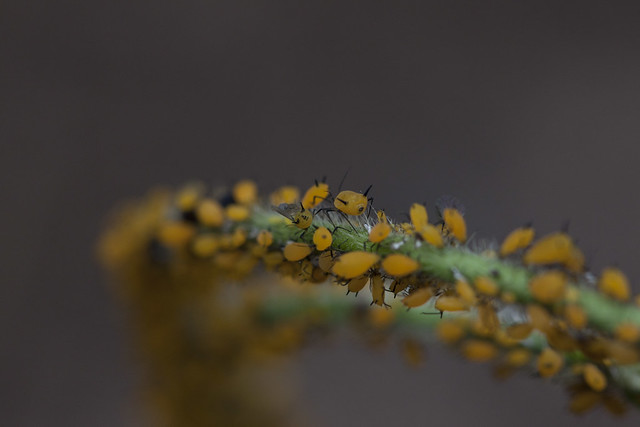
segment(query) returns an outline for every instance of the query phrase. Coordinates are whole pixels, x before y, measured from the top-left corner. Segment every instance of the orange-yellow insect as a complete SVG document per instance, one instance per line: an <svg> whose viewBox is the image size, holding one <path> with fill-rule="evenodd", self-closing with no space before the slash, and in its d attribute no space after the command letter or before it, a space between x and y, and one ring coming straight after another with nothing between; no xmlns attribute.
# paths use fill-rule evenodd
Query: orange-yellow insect
<svg viewBox="0 0 640 427"><path fill-rule="evenodd" d="M422 287L412 292L401 301L408 309L420 306L424 304L433 296L433 290L429 287Z"/></svg>
<svg viewBox="0 0 640 427"><path fill-rule="evenodd" d="M270 246L273 242L273 234L266 230L261 230L258 234L256 238L257 243L262 247L266 248Z"/></svg>
<svg viewBox="0 0 640 427"><path fill-rule="evenodd" d="M564 364L564 359L559 353L548 347L541 352L542 353L538 356L536 364L537 368L540 375L545 378L553 377L557 374Z"/></svg>
<svg viewBox="0 0 640 427"><path fill-rule="evenodd" d="M605 389L607 385L607 377L594 365L589 363L584 366L583 373L583 377L586 383L595 391L599 392Z"/></svg>
<svg viewBox="0 0 640 427"><path fill-rule="evenodd" d="M284 247L283 253L284 257L289 261L299 261L307 257L311 253L313 249L308 245L303 243L291 242Z"/></svg>
<svg viewBox="0 0 640 427"><path fill-rule="evenodd" d="M405 255L399 254L392 254L387 256L386 256L382 262L382 267L388 275L396 277L402 277L413 273L419 269L420 265L417 261Z"/></svg>
<svg viewBox="0 0 640 427"><path fill-rule="evenodd" d="M628 280L623 272L616 268L609 267L604 269L598 282L598 287L601 292L613 298L623 301L627 301L630 296L630 289Z"/></svg>
<svg viewBox="0 0 640 427"><path fill-rule="evenodd" d="M274 210L290 220L297 228L304 230L308 229L311 225L313 221L313 215L309 209L305 209L302 204L282 204L273 207Z"/></svg>
<svg viewBox="0 0 640 427"><path fill-rule="evenodd" d="M360 193L348 190L342 191L335 197L334 206L340 211L348 215L357 216L364 213L368 205L367 195L371 187L371 185L364 193Z"/></svg>
<svg viewBox="0 0 640 427"><path fill-rule="evenodd" d="M240 222L244 221L248 219L250 215L250 211L246 206L235 204L231 204L226 207L225 212L226 217L230 219L231 221Z"/></svg>
<svg viewBox="0 0 640 427"><path fill-rule="evenodd" d="M313 237L313 241L318 251L323 251L330 247L332 243L332 236L329 230L325 227L319 227L314 233Z"/></svg>
<svg viewBox="0 0 640 427"><path fill-rule="evenodd" d="M383 240L387 238L391 231L391 226L387 223L381 222L372 227L369 233L369 241L373 243L379 243L383 241Z"/></svg>
<svg viewBox="0 0 640 427"><path fill-rule="evenodd" d="M347 295L351 292L356 294L357 297L357 295L365 286L369 280L369 276L364 275L362 276L356 277L350 280L347 284Z"/></svg>
<svg viewBox="0 0 640 427"><path fill-rule="evenodd" d="M531 293L535 299L541 302L549 304L558 301L564 297L566 284L566 277L563 272L555 270L551 270L549 271L543 272L533 277L529 282L529 286Z"/></svg>
<svg viewBox="0 0 640 427"><path fill-rule="evenodd" d="M315 184L306 191L302 199L302 205L304 209L310 209L315 207L322 202L328 197L330 193L328 184L321 182L316 181Z"/></svg>
<svg viewBox="0 0 640 427"><path fill-rule="evenodd" d="M370 287L372 295L373 301L372 299L372 304L374 304L387 307L389 305L385 303L385 297L384 278L379 274L374 274L371 278L371 282Z"/></svg>
<svg viewBox="0 0 640 427"><path fill-rule="evenodd" d="M475 362L485 362L490 360L494 358L498 353L498 349L492 343L485 341L474 339L472 339L464 343L462 350L465 357L469 360Z"/></svg>
<svg viewBox="0 0 640 427"><path fill-rule="evenodd" d="M300 197L300 193L297 187L293 186L284 186L279 188L271 194L270 198L271 204L277 206L281 204L292 204L297 203Z"/></svg>
<svg viewBox="0 0 640 427"><path fill-rule="evenodd" d="M441 248L444 244L440 230L436 227L430 224L428 224L418 231L421 238L425 241L431 245L437 248Z"/></svg>
<svg viewBox="0 0 640 427"><path fill-rule="evenodd" d="M458 241L462 243L466 242L467 238L467 232L466 223L461 212L454 208L445 208L443 212L443 218L445 226L450 232Z"/></svg>
<svg viewBox="0 0 640 427"><path fill-rule="evenodd" d="M442 296L437 299L435 304L435 308L441 312L448 311L461 311L468 310L468 305L460 298L452 296Z"/></svg>
<svg viewBox="0 0 640 427"><path fill-rule="evenodd" d="M416 232L420 232L428 223L428 214L426 210L425 206L415 203L410 207L410 218L413 225L416 231Z"/></svg>
<svg viewBox="0 0 640 427"><path fill-rule="evenodd" d="M474 284L476 289L479 293L491 296L497 295L499 288L495 281L489 277L485 276L479 276L474 280Z"/></svg>
<svg viewBox="0 0 640 427"><path fill-rule="evenodd" d="M198 205L195 212L197 220L203 225L209 227L218 227L222 225L224 221L224 211L221 205L215 200L206 198L202 200Z"/></svg>
<svg viewBox="0 0 640 427"><path fill-rule="evenodd" d="M233 198L235 202L242 205L246 205L254 203L257 199L258 191L256 184L250 180L243 180L236 183L232 191Z"/></svg>
<svg viewBox="0 0 640 427"><path fill-rule="evenodd" d="M571 258L573 249L573 243L570 237L566 233L558 232L543 237L533 244L525 253L522 260L526 264L544 265L551 264L565 264Z"/></svg>
<svg viewBox="0 0 640 427"><path fill-rule="evenodd" d="M535 230L531 227L521 227L514 230L504 239L499 252L500 256L505 257L512 254L517 251L525 248L530 245L535 235Z"/></svg>
<svg viewBox="0 0 640 427"><path fill-rule="evenodd" d="M347 279L351 279L364 274L379 261L380 257L376 254L368 252L358 251L346 253L336 259L332 269L332 271L336 276Z"/></svg>

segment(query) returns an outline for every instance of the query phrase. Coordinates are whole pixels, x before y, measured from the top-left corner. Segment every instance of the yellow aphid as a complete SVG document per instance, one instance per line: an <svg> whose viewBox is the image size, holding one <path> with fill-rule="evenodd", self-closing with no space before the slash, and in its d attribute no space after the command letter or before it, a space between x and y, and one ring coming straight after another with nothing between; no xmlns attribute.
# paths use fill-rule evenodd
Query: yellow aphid
<svg viewBox="0 0 640 427"><path fill-rule="evenodd" d="M460 298L452 296L441 296L436 300L435 307L438 310L442 312L447 311L463 311L468 309L468 305Z"/></svg>
<svg viewBox="0 0 640 427"><path fill-rule="evenodd" d="M515 294L512 292L508 291L504 291L501 295L501 299L504 303L511 304L515 303L517 299Z"/></svg>
<svg viewBox="0 0 640 427"><path fill-rule="evenodd" d="M220 245L218 237L212 234L203 234L196 237L191 244L191 247L193 254L199 257L208 257L214 254L218 249Z"/></svg>
<svg viewBox="0 0 640 427"><path fill-rule="evenodd" d="M540 354L537 359L537 369L539 374L544 378L549 378L554 376L557 374L564 364L564 360L562 355L552 349L547 347Z"/></svg>
<svg viewBox="0 0 640 427"><path fill-rule="evenodd" d="M584 366L583 373L583 377L588 386L595 391L599 392L605 389L607 385L607 377L594 365L589 363Z"/></svg>
<svg viewBox="0 0 640 427"><path fill-rule="evenodd" d="M404 223L396 224L394 226L396 231L401 232L408 235L412 235L416 232L415 231L412 224L411 223L403 222Z"/></svg>
<svg viewBox="0 0 640 427"><path fill-rule="evenodd" d="M300 273L300 263L296 262L285 261L277 266L277 271L281 276L291 278L297 277Z"/></svg>
<svg viewBox="0 0 640 427"><path fill-rule="evenodd" d="M400 292L407 288L408 287L410 283L409 279L405 278L403 279L395 279L392 283L390 289L390 290L394 295L394 297Z"/></svg>
<svg viewBox="0 0 640 427"><path fill-rule="evenodd" d="M445 226L454 237L463 244L467 239L467 234L466 223L461 213L457 209L451 208L446 208L443 212L443 218Z"/></svg>
<svg viewBox="0 0 640 427"><path fill-rule="evenodd" d="M238 222L244 221L249 218L250 213L249 209L245 206L235 204L231 204L226 207L225 212L226 217L233 221Z"/></svg>
<svg viewBox="0 0 640 427"><path fill-rule="evenodd" d="M293 215L291 219L292 223L297 227L301 229L305 230L311 226L313 219L313 214L309 210L305 209L298 213Z"/></svg>
<svg viewBox="0 0 640 427"><path fill-rule="evenodd" d="M560 321L555 321L545 332L549 346L560 351L569 352L578 349L579 345L577 341L569 332L565 323Z"/></svg>
<svg viewBox="0 0 640 427"><path fill-rule="evenodd" d="M294 186L284 186L279 188L271 194L270 198L271 204L277 206L281 204L292 204L296 203L299 199L300 195L298 188Z"/></svg>
<svg viewBox="0 0 640 427"><path fill-rule="evenodd" d="M423 347L421 343L413 339L407 339L402 342L402 353L405 360L409 365L413 367L417 367L421 366L424 362L425 356L425 352ZM384 310L390 312L390 310Z"/></svg>
<svg viewBox="0 0 640 427"><path fill-rule="evenodd" d="M574 304L570 304L564 307L564 316L570 326L576 329L581 329L587 326L588 320L586 313L580 306Z"/></svg>
<svg viewBox="0 0 640 427"><path fill-rule="evenodd" d="M321 253L318 259L318 266L324 271L328 273L330 273L335 262L334 258L331 252L330 251L326 251Z"/></svg>
<svg viewBox="0 0 640 427"><path fill-rule="evenodd" d="M214 265L219 268L226 271L233 271L241 254L241 251L235 251L231 252L221 252L217 253L213 259Z"/></svg>
<svg viewBox="0 0 640 427"><path fill-rule="evenodd" d="M423 240L433 246L438 248L442 248L444 244L440 230L439 231L438 227L428 224L419 230L419 234Z"/></svg>
<svg viewBox="0 0 640 427"><path fill-rule="evenodd" d="M623 416L627 411L627 406L623 398L618 395L612 393L608 393L603 395L603 403L606 410L610 413L616 416Z"/></svg>
<svg viewBox="0 0 640 427"><path fill-rule="evenodd" d="M602 394L588 389L579 391L572 396L569 405L569 410L573 413L579 415L583 414L595 408L602 400Z"/></svg>
<svg viewBox="0 0 640 427"><path fill-rule="evenodd" d="M231 244L233 248L237 248L243 245L246 241L247 236L247 232L243 229L237 228L233 233L231 236Z"/></svg>
<svg viewBox="0 0 640 427"><path fill-rule="evenodd" d="M458 280L455 285L456 291L457 293L464 302L470 306L475 304L477 300L475 292L471 286L467 282L463 280Z"/></svg>
<svg viewBox="0 0 640 427"><path fill-rule="evenodd" d="M509 365L513 367L521 367L527 365L531 359L531 352L524 348L516 348L509 351L505 356L505 362Z"/></svg>
<svg viewBox="0 0 640 427"><path fill-rule="evenodd" d="M269 252L265 254L262 258L262 260L265 266L270 269L273 268L277 267L279 265L284 261L284 257L280 251L272 251L274 252Z"/></svg>
<svg viewBox="0 0 640 427"><path fill-rule="evenodd" d="M465 331L463 327L459 322L453 321L442 321L437 325L436 332L439 339L444 342L448 344L453 344L457 342L465 335Z"/></svg>
<svg viewBox="0 0 640 427"><path fill-rule="evenodd" d="M346 253L337 258L333 267L332 271L336 276L347 279L351 279L364 274L379 261L380 257L376 254L368 252L358 251Z"/></svg>
<svg viewBox="0 0 640 427"><path fill-rule="evenodd" d="M374 307L369 312L369 319L373 327L384 328L392 324L395 316L393 311Z"/></svg>
<svg viewBox="0 0 640 427"><path fill-rule="evenodd" d="M208 227L218 227L222 225L224 221L224 211L221 205L216 201L212 199L203 199L198 205L196 209L196 217L201 224Z"/></svg>
<svg viewBox="0 0 640 427"><path fill-rule="evenodd" d="M514 339L508 335L504 329L500 329L496 330L493 334L491 333L487 333L486 329L482 328L479 334L490 337L493 335L495 342L504 347L511 347L515 346L520 343L521 340ZM477 330L479 321L476 321L473 326L475 331Z"/></svg>
<svg viewBox="0 0 640 427"><path fill-rule="evenodd" d="M640 338L640 328L634 324L626 322L623 322L616 327L615 332L615 336L622 341L629 343L636 343Z"/></svg>
<svg viewBox="0 0 640 427"><path fill-rule="evenodd" d="M638 350L631 345L620 341L612 340L608 340L605 345L609 358L619 364L624 365L637 363L640 359L640 355L638 352Z"/></svg>
<svg viewBox="0 0 640 427"><path fill-rule="evenodd" d="M313 186L308 189L303 197L302 202L304 209L309 209L313 208L324 201L329 195L329 187L327 183L321 182L320 183L316 182Z"/></svg>
<svg viewBox="0 0 640 427"><path fill-rule="evenodd" d="M379 223L383 223L388 224L388 220L386 215L384 211L382 210L378 210L376 213L378 220Z"/></svg>
<svg viewBox="0 0 640 427"><path fill-rule="evenodd" d="M462 352L465 357L469 360L475 362L486 362L495 358L498 353L498 349L492 343L481 340L473 339L464 343L462 348Z"/></svg>
<svg viewBox="0 0 640 427"><path fill-rule="evenodd" d="M499 291L499 287L494 281L494 280L486 276L479 276L475 278L474 283L476 289L479 293L484 294L489 296L493 296L497 295Z"/></svg>
<svg viewBox="0 0 640 427"><path fill-rule="evenodd" d="M257 199L258 191L256 184L250 180L242 180L235 184L232 190L233 199L237 204L246 205L254 203Z"/></svg>
<svg viewBox="0 0 640 427"><path fill-rule="evenodd" d="M289 261L299 261L307 257L313 251L312 247L308 245L303 243L291 242L284 247L283 253L285 258Z"/></svg>
<svg viewBox="0 0 640 427"><path fill-rule="evenodd" d="M419 232L428 224L428 214L426 210L425 206L415 203L411 206L409 214L411 221L416 231Z"/></svg>
<svg viewBox="0 0 640 427"><path fill-rule="evenodd" d="M552 319L551 315L549 314L547 310L540 306L535 304L531 304L526 307L526 311L532 325L536 329L540 331L544 332L550 327Z"/></svg>
<svg viewBox="0 0 640 427"><path fill-rule="evenodd" d="M412 308L420 306L424 304L433 296L433 290L429 287L424 287L417 289L412 292L401 301L407 308Z"/></svg>
<svg viewBox="0 0 640 427"><path fill-rule="evenodd" d="M261 230L258 234L256 238L257 243L261 246L265 248L270 247L273 242L273 237L272 233L266 230Z"/></svg>
<svg viewBox="0 0 640 427"><path fill-rule="evenodd" d="M386 239L392 230L390 225L387 223L381 222L372 227L369 233L369 241L373 243L379 243Z"/></svg>
<svg viewBox="0 0 640 427"><path fill-rule="evenodd" d="M530 227L521 227L512 231L504 240L501 246L499 253L502 258L512 254L517 251L526 248L532 241L535 235L534 229Z"/></svg>
<svg viewBox="0 0 640 427"><path fill-rule="evenodd" d="M324 283L327 279L329 274L318 267L314 267L310 278L309 281L313 283Z"/></svg>
<svg viewBox="0 0 640 427"><path fill-rule="evenodd" d="M482 303L477 306L478 318L480 324L484 330L488 333L494 333L498 329L499 325L499 321L497 316L496 311L492 304L488 303Z"/></svg>
<svg viewBox="0 0 640 427"><path fill-rule="evenodd" d="M564 273L560 271L552 270L550 271L542 272L531 279L529 283L529 288L533 297L537 300L544 303L549 304L559 301L565 296L566 277Z"/></svg>
<svg viewBox="0 0 640 427"><path fill-rule="evenodd" d="M623 272L616 268L610 267L604 269L598 282L598 287L601 292L615 299L622 301L627 301L630 297L630 287L627 278Z"/></svg>
<svg viewBox="0 0 640 427"><path fill-rule="evenodd" d="M332 243L332 236L329 230L325 227L318 227L314 233L313 237L313 241L318 251L323 251L330 247Z"/></svg>
<svg viewBox="0 0 640 427"><path fill-rule="evenodd" d="M528 264L542 265L551 264L563 264L572 257L573 244L571 239L566 233L558 232L545 236L533 244L533 246L526 251L523 257L523 263Z"/></svg>
<svg viewBox="0 0 640 427"><path fill-rule="evenodd" d="M194 209L199 199L204 191L203 185L200 183L193 183L187 185L180 190L176 196L176 203L179 209L183 211L190 211Z"/></svg>
<svg viewBox="0 0 640 427"><path fill-rule="evenodd" d="M402 277L413 273L419 269L420 265L417 261L405 255L399 254L391 254L384 258L382 262L382 267L388 275L396 277Z"/></svg>
<svg viewBox="0 0 640 427"><path fill-rule="evenodd" d="M577 246L573 246L571 250L570 254L568 258L564 264L567 269L571 272L576 274L581 273L584 271L585 258L583 253Z"/></svg>
<svg viewBox="0 0 640 427"><path fill-rule="evenodd" d="M363 276L356 277L350 280L347 284L347 294L351 292L356 294L357 295L365 286L369 280L368 276L363 275Z"/></svg>
<svg viewBox="0 0 640 427"><path fill-rule="evenodd" d="M169 247L176 248L185 245L195 233L194 227L189 224L182 222L169 222L162 225L158 231L158 240L163 244Z"/></svg>
<svg viewBox="0 0 640 427"><path fill-rule="evenodd" d="M374 274L371 278L370 288L372 296L372 304L375 304L379 306L388 306L385 303L385 297L384 278L379 274Z"/></svg>
<svg viewBox="0 0 640 427"><path fill-rule="evenodd" d="M523 340L527 338L533 330L533 326L528 323L521 323L519 324L515 324L510 326L506 328L506 332L507 336L513 339L519 340Z"/></svg>
<svg viewBox="0 0 640 427"><path fill-rule="evenodd" d="M266 247L261 246L256 242L255 244L251 243L247 245L247 250L249 254L259 259L260 259L268 252L268 248Z"/></svg>
<svg viewBox="0 0 640 427"><path fill-rule="evenodd" d="M281 204L273 207L273 211L274 210L290 220L296 227L304 230L308 229L311 225L313 220L313 215L310 210L303 208L303 204Z"/></svg>
<svg viewBox="0 0 640 427"><path fill-rule="evenodd" d="M368 192L371 187L370 186L364 194L348 190L340 192L336 197L334 201L334 206L342 212L348 215L357 216L363 214L367 208L368 202L367 196Z"/></svg>

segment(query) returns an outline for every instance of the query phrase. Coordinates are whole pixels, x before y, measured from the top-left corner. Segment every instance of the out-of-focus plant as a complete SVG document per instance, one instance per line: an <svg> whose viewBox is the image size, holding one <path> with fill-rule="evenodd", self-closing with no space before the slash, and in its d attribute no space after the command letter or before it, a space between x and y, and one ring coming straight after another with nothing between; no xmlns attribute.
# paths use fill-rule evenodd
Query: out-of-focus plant
<svg viewBox="0 0 640 427"><path fill-rule="evenodd" d="M536 239L534 229L527 225L511 232L501 244L468 243L463 206L450 196L437 201L438 218L432 222L424 205L411 205L409 223L396 223L374 208L366 194L346 190L333 195L325 182L317 182L303 194L290 185L276 190L266 200L260 199L254 182L240 181L228 193L208 193L201 184L189 184L177 192L157 191L119 211L100 241L100 257L116 279L124 301L128 303L142 358L148 369L149 396L160 422L170 425L283 425L289 410L285 392L274 392L281 380L265 380L257 367L274 362L302 345L311 332L323 332L351 325L372 341L389 336L400 338L407 361L419 364L424 343L435 336L473 362L492 362L497 376L505 377L517 370L529 370L544 378L558 378L570 393L569 410L579 414L601 404L617 415L640 403L640 310L632 301L626 277L616 268L606 268L598 278L585 271L583 254L566 232L558 232ZM278 274L281 286L267 286L264 271ZM368 295L350 299L336 289L357 295L362 291Z"/></svg>

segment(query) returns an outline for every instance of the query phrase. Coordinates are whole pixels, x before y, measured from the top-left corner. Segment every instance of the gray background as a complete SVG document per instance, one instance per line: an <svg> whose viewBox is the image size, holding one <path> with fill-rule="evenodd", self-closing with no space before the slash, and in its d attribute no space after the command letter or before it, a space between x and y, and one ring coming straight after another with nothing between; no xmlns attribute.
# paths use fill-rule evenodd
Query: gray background
<svg viewBox="0 0 640 427"><path fill-rule="evenodd" d="M4 425L115 426L139 423L134 397L138 374L127 344L127 327L92 252L105 215L120 199L139 195L156 184L178 184L197 177L213 183L230 183L242 177L255 178L266 191L286 182L305 186L326 173L334 184L350 168L346 186L359 190L372 183L377 205L400 214L414 201L433 202L440 194L453 193L465 200L469 227L481 237L501 238L511 229L531 219L542 233L557 229L568 219L594 271L612 262L624 269L635 284L640 278L637 183L640 130L640 6L606 1L552 2L403 2L167 1L89 2L5 1L0 4L0 174L3 205L0 304L0 414ZM430 350L430 363L416 373L403 366L395 349L376 355L344 338L332 346L313 346L303 351L298 362L302 373L303 403L319 425L391 425L398 421L440 425L598 425L610 419L604 412L577 419L567 414L562 389L521 375L503 385L491 381L489 369L464 363L447 351ZM619 424L638 425L637 412Z"/></svg>

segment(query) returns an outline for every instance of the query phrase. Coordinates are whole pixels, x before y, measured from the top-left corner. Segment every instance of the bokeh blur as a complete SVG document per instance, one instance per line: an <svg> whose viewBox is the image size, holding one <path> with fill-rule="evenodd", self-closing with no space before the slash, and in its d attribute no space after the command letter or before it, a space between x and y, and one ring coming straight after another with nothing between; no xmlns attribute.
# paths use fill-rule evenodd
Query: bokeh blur
<svg viewBox="0 0 640 427"><path fill-rule="evenodd" d="M640 180L640 4L632 2L570 1L473 2L283 1L8 1L0 5L0 146L2 209L0 313L0 416L3 425L107 426L144 424L138 405L139 367L132 356L130 329L93 251L108 212L123 199L136 197L157 184L177 185L196 178L212 184L229 184L240 178L254 178L266 192L288 182L304 187L325 174L335 187L348 170L345 187L360 191L372 183L376 206L385 208L390 216L404 215L412 201L426 202L430 209L438 195L455 194L466 203L468 224L478 239L501 239L511 229L531 219L542 234L569 223L569 229L583 249L594 272L611 263L625 270L638 293L640 236L637 185ZM428 363L417 372L405 366L395 348L375 353L347 334L329 344L306 347L294 362L300 373L300 405L317 426L394 425L400 422L441 425L600 425L612 419L602 410L578 419L567 412L563 388L521 375L501 384L492 380L489 368L470 364L444 350L430 347ZM618 425L639 425L638 412L616 421Z"/></svg>

